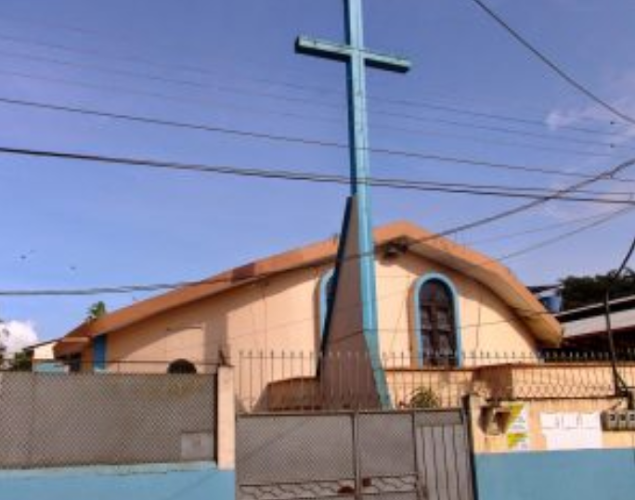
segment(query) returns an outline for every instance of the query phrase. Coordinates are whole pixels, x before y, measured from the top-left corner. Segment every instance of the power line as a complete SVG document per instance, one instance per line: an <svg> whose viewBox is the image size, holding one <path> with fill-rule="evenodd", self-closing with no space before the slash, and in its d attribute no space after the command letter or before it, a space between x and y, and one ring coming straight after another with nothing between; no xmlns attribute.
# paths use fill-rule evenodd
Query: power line
<svg viewBox="0 0 635 500"><path fill-rule="evenodd" d="M52 42L37 40L27 40L17 36L0 33L0 40L4 40L9 42L30 45L75 54L103 57L110 59L136 64L140 63L149 66L159 68L163 68L200 74L218 78L219 73L197 66L186 64L178 64L161 62L139 55L118 55L99 50L73 47L73 46ZM234 78L240 80L279 86L299 90L338 94L342 92L332 88L321 86L309 86L291 82L251 76L234 76ZM298 74L304 72L297 70Z"/></svg>
<svg viewBox="0 0 635 500"><path fill-rule="evenodd" d="M334 102L311 99L304 97L297 97L275 93L261 91L256 89L251 89L214 83L195 81L187 79L152 75L128 70L104 67L99 65L80 63L42 56L26 54L14 54L4 51L0 51L0 55L22 59L28 59L63 66L88 69L92 71L103 72L127 77L201 89L212 89L216 91L241 95L252 95L290 102L309 104L319 106L340 109L344 106Z"/></svg>
<svg viewBox="0 0 635 500"><path fill-rule="evenodd" d="M499 15L495 12L481 0L471 0L504 29L518 42L554 72L563 80L613 115L631 124L635 125L635 118L628 115L606 101L577 80L533 45L517 31L513 28Z"/></svg>
<svg viewBox="0 0 635 500"><path fill-rule="evenodd" d="M556 194L547 196L539 200L532 201L525 204L490 215L462 225L460 225L438 234L434 237L441 237L462 232L468 230L500 221L531 210L565 195L604 179L609 178L635 165L635 157L606 170L600 172L594 176L594 178L581 181L560 190Z"/></svg>
<svg viewBox="0 0 635 500"><path fill-rule="evenodd" d="M349 146L344 143L294 136L282 135L224 127L213 125L175 121L122 113L116 113L91 109L0 97L0 103L76 114L110 118L132 122L193 130L265 140L337 149L348 150ZM458 164L465 164L479 167L529 173L534 173L586 179L594 177L592 175L575 172L569 172L554 168L507 164L477 159L456 157L408 151L379 148L368 148L368 151L383 155L435 161ZM611 181L633 183L635 180L616 176Z"/></svg>
<svg viewBox="0 0 635 500"><path fill-rule="evenodd" d="M62 296L84 296L114 294L124 294L138 292L152 292L169 290L186 287L206 286L237 281L235 277L220 277L212 279L195 281L181 281L169 283L140 284L106 287L91 287L76 289L52 289L30 290L0 290L0 296L7 297L20 297L47 296L51 297ZM521 256L549 245L555 244L580 233L596 227L633 210L632 206L615 211L605 216L600 220L557 236L531 245L501 256L468 265L479 267L490 265L502 260L507 260ZM289 271L288 270L264 273L252 278L244 278L245 282L251 279L262 279L275 276ZM434 235L425 239L428 241L440 238L440 235ZM318 268L315 264L303 266L307 268ZM526 311L533 314L540 315L550 313L540 313L533 311ZM502 322L510 322L515 320L506 320ZM453 230L447 230L446 234Z"/></svg>
<svg viewBox="0 0 635 500"><path fill-rule="evenodd" d="M341 124L344 121L340 118L334 118L283 111L276 109L260 108L253 106L244 106L238 105L224 101L217 101L207 97L203 99L199 98L178 96L155 91L143 90L118 84L116 85L109 84L107 85L56 77L47 76L20 71L16 71L1 69L0 74L30 80L41 81L93 90L110 92L120 94L125 93L125 94L148 97L164 101L169 101L194 105L200 108L200 104L205 104L228 109L235 110L246 113L261 113L278 116L282 116Z"/></svg>
<svg viewBox="0 0 635 500"><path fill-rule="evenodd" d="M27 39L4 34L0 34L0 38L16 43L39 46L72 53L95 55L137 63L141 63L156 67L180 70L217 77L219 74L208 69L197 66L160 62L140 56L132 56L124 57L93 50L80 49L66 45ZM373 101L399 105L404 105L424 108L476 117L513 122L543 127L545 126L544 120L532 118L511 116L507 114L491 113L462 108L454 106L447 106L415 100L396 99L378 95L372 94L368 96ZM239 77L239 79L289 88L302 91L317 92L344 96L343 90L330 87L302 84L274 79L267 79L260 77ZM570 125L561 125L560 128L578 132L611 136L615 136L615 132L611 132ZM297 70L296 72L304 74L304 72ZM108 40L112 40L109 35Z"/></svg>
<svg viewBox="0 0 635 500"><path fill-rule="evenodd" d="M614 149L621 148L631 150L635 148L628 146L571 137L554 137L548 134L533 132L506 127L484 124L479 124L436 117L432 118L404 113L397 113L382 110L373 112L383 116L393 117L410 120L418 122L428 122L439 123L455 127L481 130L505 134L535 138L542 140L560 142L568 142L578 144L596 146Z"/></svg>
<svg viewBox="0 0 635 500"><path fill-rule="evenodd" d="M596 174L593 179L584 180L560 190L556 193L531 202L453 227L436 234L417 239L406 244L405 248L462 232L494 223L533 209L600 180L612 177L635 164L635 158L626 161ZM170 289L186 286L197 286L210 285L216 282L230 280L235 282L237 278L233 276L228 278L219 278L212 280L185 282L173 284L133 285L132 286L97 288L70 290L10 291L4 295L21 296L48 295L46 296L90 295L112 293L126 293L142 291L147 292ZM262 279L268 275L276 275L287 271L283 270L272 273L263 273L257 277ZM357 259L362 255L360 254L343 257L347 260ZM303 266L304 268L315 268L314 264Z"/></svg>
<svg viewBox="0 0 635 500"><path fill-rule="evenodd" d="M125 55L111 53L107 51L96 49L78 48L68 45L41 40L27 39L4 33L0 34L0 38L13 42L38 46L67 52L105 57L111 59L143 64L157 67L161 66L186 71L211 75L218 75L207 68L189 64L179 64L159 62L144 55L129 52ZM268 83L274 83L292 87L301 84L262 79L258 77L249 76L241 78ZM243 55L240 59L264 67L269 67L270 62L251 58L247 58ZM86 32L112 44L113 38L112 33L106 33L98 34L94 32ZM151 46L162 48L175 49L181 52L185 49L174 45L152 43ZM306 75L303 70L287 67L281 71L301 75ZM311 86L302 86L313 90L332 91L335 90L327 87ZM234 64L235 60L218 57L218 53L213 56L220 61L224 61ZM201 53L202 57L209 58L210 52ZM192 49L188 47L188 53L193 53Z"/></svg>
<svg viewBox="0 0 635 500"><path fill-rule="evenodd" d="M436 130L422 129L418 128L414 129L406 127L388 125L374 122L372 126L376 129L399 132L401 134L416 135L422 137L444 137L467 141L472 141L481 144L493 144L498 146L530 149L533 151L540 151L587 157L618 158L615 153L603 153L592 151L546 146L535 143L510 141L501 140L472 135L465 135L457 133L447 132L443 132Z"/></svg>
<svg viewBox="0 0 635 500"><path fill-rule="evenodd" d="M484 118L494 120L512 122L544 128L546 125L544 120L521 116L481 111L465 108L409 99L388 99L381 97L375 97L371 96L371 101L384 102L388 102L394 104L398 104L410 107L418 107L479 118ZM618 138L622 135L615 132L610 132L598 129L593 129L571 125L562 125L557 128L586 134L603 135Z"/></svg>
<svg viewBox="0 0 635 500"><path fill-rule="evenodd" d="M145 96L158 99L189 104L208 104L218 107L230 109L245 113L260 113L291 118L339 124L344 124L343 118L332 118L293 112L259 108L254 106L243 106L225 102L170 95L118 85L107 85L82 82L55 77L51 77L29 73L6 70L0 70L0 74L33 80L45 81L91 89ZM431 132L380 123L376 123L374 128L395 131L401 133L429 136L434 135L514 147L529 148L542 151L609 158L616 158L615 154L590 151L559 148L530 143L523 143L499 141L480 137L473 137L438 131ZM559 140L557 138L542 134L525 133L521 130L466 123L449 120L424 117L413 115L403 115L385 111L384 115L394 117L401 117L419 122L448 125L454 127L483 130L491 132L533 137L543 140ZM599 143L591 141L582 141L585 145L611 147L606 143ZM299 101L319 105L319 103L302 99ZM621 146L630 149L634 149L626 146Z"/></svg>
<svg viewBox="0 0 635 500"><path fill-rule="evenodd" d="M584 180L562 189L555 193L516 207L509 209L448 229L436 234L417 239L408 243L404 248L409 248L415 245L431 241L493 223L526 212L551 201L561 198L567 194L583 188L591 184L614 176L635 164L635 159L631 159L598 173L591 179ZM99 288L64 291L33 291L11 292L12 295L89 295L111 293L128 293L138 291L152 291L163 290L183 286L199 286L211 284L207 281L200 281L196 282L182 282L177 285L173 284L169 285L163 284L137 286L137 285L121 287ZM346 260L356 259L362 256L358 254L345 257ZM286 271L278 271L270 274L279 274ZM235 277L229 278L235 282ZM265 277L261 274L260 278Z"/></svg>
<svg viewBox="0 0 635 500"><path fill-rule="evenodd" d="M210 89L219 92L243 95L253 95L293 103L330 108L339 110L343 108L343 104L309 98L298 97L251 89L170 77L164 77L156 75L148 75L144 73L70 61L30 54L17 54L0 50L0 55L21 59L27 59L70 67L74 67L139 79L200 89ZM491 132L523 136L547 141L566 142L615 149L635 149L623 144L612 143L567 137L554 137L548 134L533 132L511 128L452 120L437 117L433 118L399 112L380 110L374 110L373 113L381 116L401 118L428 123L440 123L454 127L476 129ZM459 110L453 107L418 102L406 100L395 100L380 98L377 101L397 104L406 104L421 108L439 110L476 117L502 120L502 115ZM538 121L523 119L514 119L518 123L539 123ZM19 76L29 77L29 73L20 73L3 70L7 74L15 73ZM39 76L33 75L29 78L46 78ZM590 129L579 129L586 132Z"/></svg>
<svg viewBox="0 0 635 500"><path fill-rule="evenodd" d="M500 260L506 260L524 255L531 252L559 242L566 238L571 237L580 233L599 226L613 219L626 214L632 211L633 207L626 207L628 208L621 209L604 216L598 220L585 225L579 228L574 229L552 238L547 239L531 245L529 246L504 255L498 258Z"/></svg>
<svg viewBox="0 0 635 500"><path fill-rule="evenodd" d="M345 185L350 185L350 179L344 176L286 170L259 169L184 163L158 160L53 151L6 147L0 146L0 153L23 156L118 164L140 167L257 178ZM450 183L393 178L382 178L370 177L365 181L369 186L406 190L515 198L524 198L540 200L546 195L557 194L557 190L534 187L524 187L497 185L483 185L463 183ZM617 199L601 197L579 196L562 196L558 199L564 201L635 206L634 193L628 192L619 193L611 192L585 191L590 194L613 196L619 194L630 196L631 199ZM585 194L582 189L575 192Z"/></svg>
<svg viewBox="0 0 635 500"><path fill-rule="evenodd" d="M510 233L506 233L502 235L494 235L480 239L470 240L462 243L470 246L510 239L542 232L545 232L567 227L579 223L599 220L607 215L606 213L602 213L589 216L571 219L566 221L532 228L526 230Z"/></svg>

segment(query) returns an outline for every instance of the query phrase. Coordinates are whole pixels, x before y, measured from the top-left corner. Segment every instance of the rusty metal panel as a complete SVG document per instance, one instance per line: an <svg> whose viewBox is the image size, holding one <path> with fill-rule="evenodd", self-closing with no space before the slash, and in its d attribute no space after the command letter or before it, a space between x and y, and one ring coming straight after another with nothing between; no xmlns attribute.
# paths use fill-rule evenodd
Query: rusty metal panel
<svg viewBox="0 0 635 500"><path fill-rule="evenodd" d="M426 411L392 412L378 411L359 413L342 412L306 414L264 414L239 417L237 431L237 476L239 500L295 500L329 498L355 498L361 500L472 500L472 484L468 444L464 418L460 411Z"/></svg>

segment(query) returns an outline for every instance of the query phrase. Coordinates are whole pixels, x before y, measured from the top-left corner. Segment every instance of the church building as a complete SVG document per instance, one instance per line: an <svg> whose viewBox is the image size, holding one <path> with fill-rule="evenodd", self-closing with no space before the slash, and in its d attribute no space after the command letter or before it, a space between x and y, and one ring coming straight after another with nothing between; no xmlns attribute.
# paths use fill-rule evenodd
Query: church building
<svg viewBox="0 0 635 500"><path fill-rule="evenodd" d="M339 241L330 239L247 264L82 323L60 340L54 351L57 358L66 360L72 369L127 372L211 371L219 361L234 365L242 358L304 357L307 361L297 375L311 375L309 359L315 359L326 351L324 337L327 307L333 286L333 269ZM509 269L484 255L406 222L393 223L374 230L379 354L385 364L407 364L410 369L451 364L457 368L493 361L498 356L514 354L519 359L533 361L537 348L557 346L562 338L560 325ZM291 376L290 367L252 366L251 378L263 377L262 371L267 371L269 382ZM360 304L349 304L336 311L340 317L354 316ZM486 361L470 353L487 353L492 361ZM339 349L334 345L328 346L331 354Z"/></svg>

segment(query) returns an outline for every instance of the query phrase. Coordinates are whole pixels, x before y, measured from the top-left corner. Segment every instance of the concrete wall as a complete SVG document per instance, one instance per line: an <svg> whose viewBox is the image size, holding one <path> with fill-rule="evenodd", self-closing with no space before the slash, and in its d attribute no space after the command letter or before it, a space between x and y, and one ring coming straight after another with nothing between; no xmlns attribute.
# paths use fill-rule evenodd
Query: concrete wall
<svg viewBox="0 0 635 500"><path fill-rule="evenodd" d="M235 395L232 368L222 367L217 373L216 410L216 461L183 463L139 464L108 466L93 466L7 470L0 468L0 497L9 500L66 500L70 498L89 498L95 500L118 500L132 498L139 500L173 500L177 499L198 500L210 499L235 500ZM109 434L102 433L94 436L95 440L109 440ZM61 377L74 379L74 375L55 375Z"/></svg>
<svg viewBox="0 0 635 500"><path fill-rule="evenodd" d="M499 435L488 434L483 430L481 405L473 401L471 406L472 420L472 436L475 454L474 460L476 484L479 499L492 500L595 500L626 500L634 498L635 486L635 432L607 432L582 422L580 415L590 416L591 425L601 411L622 405L621 400L606 399L525 401L512 403L525 405L527 418L528 440L523 447L515 448L517 441L508 438L508 432L514 434L515 428ZM544 415L564 417L553 427L551 418L545 419Z"/></svg>

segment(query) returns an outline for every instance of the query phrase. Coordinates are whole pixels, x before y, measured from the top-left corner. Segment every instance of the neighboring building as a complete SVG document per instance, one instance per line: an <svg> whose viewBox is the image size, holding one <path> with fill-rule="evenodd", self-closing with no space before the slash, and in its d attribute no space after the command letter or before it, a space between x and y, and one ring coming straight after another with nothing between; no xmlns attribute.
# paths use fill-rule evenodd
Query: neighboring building
<svg viewBox="0 0 635 500"><path fill-rule="evenodd" d="M89 365L96 369L114 369L128 362L127 369L142 371L166 371L168 363L177 362L176 372L189 362L199 371L206 371L205 362L217 360L219 351L234 362L241 352L264 353L315 353L321 350L321 336L332 268L337 250L337 241L332 239L248 264L210 278L200 285L184 287L107 314L93 321L82 323L55 345L56 357L71 363L74 369ZM379 351L392 357L405 355L413 367L426 363L430 350L455 350L461 352L515 353L531 357L537 348L558 345L560 341L560 326L527 289L505 267L481 254L405 222L380 227L375 231L377 288L379 307ZM458 354L452 364L474 363Z"/></svg>
<svg viewBox="0 0 635 500"><path fill-rule="evenodd" d="M556 317L564 327L562 348L599 352L608 352L609 348L605 310L604 304L600 303L559 313ZM621 351L635 350L635 295L610 301L610 307L611 313L610 317L616 350Z"/></svg>
<svg viewBox="0 0 635 500"><path fill-rule="evenodd" d="M548 311L554 314L561 312L563 303L562 292L562 284L550 284L551 285L528 286L529 290L533 293Z"/></svg>
<svg viewBox="0 0 635 500"><path fill-rule="evenodd" d="M63 372L67 370L66 365L60 362L55 360L54 348L57 342L57 339L47 341L25 347L22 352L24 353L29 360L33 371L42 372Z"/></svg>

